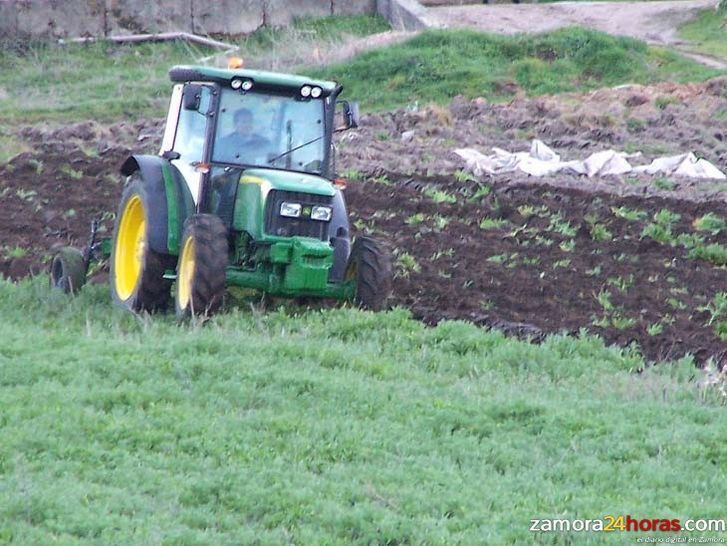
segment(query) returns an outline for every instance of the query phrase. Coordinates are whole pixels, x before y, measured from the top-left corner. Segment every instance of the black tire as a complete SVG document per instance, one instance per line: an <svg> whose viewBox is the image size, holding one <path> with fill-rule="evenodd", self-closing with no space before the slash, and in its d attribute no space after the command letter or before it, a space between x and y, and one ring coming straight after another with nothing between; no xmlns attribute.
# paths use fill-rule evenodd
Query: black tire
<svg viewBox="0 0 727 546"><path fill-rule="evenodd" d="M390 254L385 247L370 237L358 237L354 241L346 269L345 280L355 280L356 289L354 301L359 307L372 310L380 310L384 308L391 291L392 279L392 266Z"/></svg>
<svg viewBox="0 0 727 546"><path fill-rule="evenodd" d="M50 268L50 284L51 288L58 289L70 294L76 294L86 282L86 265L82 253L77 249L70 247L64 247L57 252L53 257Z"/></svg>
<svg viewBox="0 0 727 546"><path fill-rule="evenodd" d="M170 263L171 257L154 251L148 246L150 220L149 215L154 213L142 181L137 175L133 175L123 192L116 219L110 261L110 280L112 296L115 302L134 312L153 312L167 310L171 297L171 281L163 277L167 267L174 267Z"/></svg>
<svg viewBox="0 0 727 546"><path fill-rule="evenodd" d="M177 282L175 290L175 305L177 316L181 319L191 316L208 317L218 310L223 301L226 283L225 269L228 264L228 249L227 228L218 216L207 214L197 214L187 219L185 223L177 268Z"/></svg>

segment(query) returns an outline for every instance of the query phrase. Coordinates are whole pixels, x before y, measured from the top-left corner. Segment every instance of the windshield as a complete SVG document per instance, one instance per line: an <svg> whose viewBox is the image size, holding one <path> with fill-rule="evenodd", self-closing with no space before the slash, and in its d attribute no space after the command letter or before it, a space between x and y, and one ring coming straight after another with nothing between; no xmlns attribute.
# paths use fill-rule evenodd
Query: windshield
<svg viewBox="0 0 727 546"><path fill-rule="evenodd" d="M302 101L290 96L272 94L244 93L225 88L221 93L219 114L212 157L213 162L263 167L272 167L318 174L322 172L325 155L325 138L324 105L322 100Z"/></svg>

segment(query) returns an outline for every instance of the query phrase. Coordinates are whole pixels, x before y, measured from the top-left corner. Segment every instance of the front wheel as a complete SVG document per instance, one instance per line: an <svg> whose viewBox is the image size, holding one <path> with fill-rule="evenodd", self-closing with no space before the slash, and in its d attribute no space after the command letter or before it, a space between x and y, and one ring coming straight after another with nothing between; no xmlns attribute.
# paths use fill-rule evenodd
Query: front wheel
<svg viewBox="0 0 727 546"><path fill-rule="evenodd" d="M150 217L154 212L150 206L149 199L140 178L134 176L124 190L116 219L110 263L110 280L113 299L133 312L152 312L166 308L171 296L171 281L164 278L167 257L152 250L148 244L148 228Z"/></svg>
<svg viewBox="0 0 727 546"><path fill-rule="evenodd" d="M219 309L222 302L225 289L225 271L228 261L227 229L219 217L208 214L198 214L191 217L186 221L181 243L181 247L177 268L177 281L175 293L175 305L177 316L183 318L190 316L209 316Z"/></svg>
<svg viewBox="0 0 727 546"><path fill-rule="evenodd" d="M392 266L389 252L377 241L368 237L357 237L353 244L346 269L345 280L355 282L355 303L364 309L377 310L384 308L391 291L392 277Z"/></svg>

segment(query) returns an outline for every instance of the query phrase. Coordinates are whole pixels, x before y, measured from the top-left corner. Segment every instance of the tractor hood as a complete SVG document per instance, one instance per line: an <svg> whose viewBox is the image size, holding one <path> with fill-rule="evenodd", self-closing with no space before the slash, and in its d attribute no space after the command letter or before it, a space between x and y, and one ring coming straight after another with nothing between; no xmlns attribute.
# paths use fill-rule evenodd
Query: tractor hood
<svg viewBox="0 0 727 546"><path fill-rule="evenodd" d="M300 192L326 196L333 196L335 192L333 185L327 179L311 174L270 169L252 168L254 169L246 169L242 174L240 181L241 184L260 184L263 195L265 195L271 190L279 190L291 192Z"/></svg>

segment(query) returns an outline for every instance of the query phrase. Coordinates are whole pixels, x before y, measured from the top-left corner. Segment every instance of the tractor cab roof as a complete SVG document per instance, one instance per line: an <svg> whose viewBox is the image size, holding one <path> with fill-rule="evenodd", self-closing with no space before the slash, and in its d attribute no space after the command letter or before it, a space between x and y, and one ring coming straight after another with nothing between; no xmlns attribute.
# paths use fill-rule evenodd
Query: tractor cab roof
<svg viewBox="0 0 727 546"><path fill-rule="evenodd" d="M202 66L180 65L171 68L169 72L170 79L175 83L198 82L212 82L233 87L235 89L250 82L250 88L287 92L300 90L302 87L319 88L323 97L340 92L341 88L336 82L312 79L304 76L245 69L224 69Z"/></svg>

